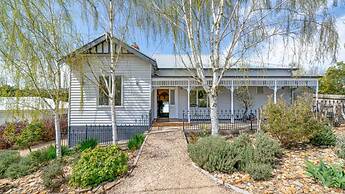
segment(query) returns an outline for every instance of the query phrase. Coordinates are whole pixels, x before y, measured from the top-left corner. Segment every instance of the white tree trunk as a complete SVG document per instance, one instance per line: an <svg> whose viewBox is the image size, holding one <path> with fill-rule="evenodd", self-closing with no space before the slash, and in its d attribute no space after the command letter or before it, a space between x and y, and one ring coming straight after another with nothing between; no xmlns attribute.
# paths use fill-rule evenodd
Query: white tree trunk
<svg viewBox="0 0 345 194"><path fill-rule="evenodd" d="M113 99L112 98L110 99L111 105L111 115L112 131L112 143L115 144L117 143L117 138L118 140L117 133L116 117L115 105L113 104L115 104Z"/></svg>
<svg viewBox="0 0 345 194"><path fill-rule="evenodd" d="M55 139L56 143L55 141L56 151L56 158L61 158L62 155L61 150L61 135L60 122L60 118L59 114L57 110L54 111L54 116L55 132Z"/></svg>
<svg viewBox="0 0 345 194"><path fill-rule="evenodd" d="M210 115L211 121L212 135L218 135L219 131L219 127L218 112L218 94L217 96L216 92L212 92L209 94L210 108Z"/></svg>

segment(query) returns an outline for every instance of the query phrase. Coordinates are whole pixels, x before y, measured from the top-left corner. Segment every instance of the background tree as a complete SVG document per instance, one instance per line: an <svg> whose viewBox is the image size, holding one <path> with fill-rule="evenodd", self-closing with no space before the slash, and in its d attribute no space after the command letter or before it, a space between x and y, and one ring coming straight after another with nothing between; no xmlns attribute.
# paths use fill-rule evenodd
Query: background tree
<svg viewBox="0 0 345 194"><path fill-rule="evenodd" d="M325 94L332 94L345 95L345 63L343 62L337 62L336 65L328 68L325 74L320 80L320 93Z"/></svg>
<svg viewBox="0 0 345 194"><path fill-rule="evenodd" d="M62 0L58 1L51 0L43 1L23 0L21 1L3 1L0 5L0 37L2 42L0 46L0 56L3 60L6 69L15 74L16 82L19 87L26 87L38 94L54 116L55 126L56 151L57 157L61 156L60 116L62 112L61 102L64 97L64 90L67 86L64 72L66 71L64 64L60 61L66 54L70 52L78 41L72 22L70 6L70 2ZM54 104L47 102L46 96L53 100Z"/></svg>
<svg viewBox="0 0 345 194"><path fill-rule="evenodd" d="M249 86L241 86L235 90L235 95L241 103L244 108L243 117L243 118L247 118L247 114L249 109L253 104L253 99L249 89Z"/></svg>
<svg viewBox="0 0 345 194"><path fill-rule="evenodd" d="M334 58L338 45L338 36L335 26L335 20L329 10L328 2L323 0L308 0L304 1L288 0L246 0L242 1L238 0L154 0L150 1L136 0L138 7L145 11L136 11L143 14L142 25L153 32L159 31L169 35L173 40L176 53L181 59L195 80L201 85L208 95L209 99L212 133L214 135L218 134L219 129L218 114L218 100L219 86L225 72L232 67L245 63L245 59L255 53L260 53L263 47L274 43L277 38L282 38L286 46L295 45L293 52L300 56L305 53L305 47L315 46L315 60L320 60L329 55ZM208 80L206 76L212 76Z"/></svg>

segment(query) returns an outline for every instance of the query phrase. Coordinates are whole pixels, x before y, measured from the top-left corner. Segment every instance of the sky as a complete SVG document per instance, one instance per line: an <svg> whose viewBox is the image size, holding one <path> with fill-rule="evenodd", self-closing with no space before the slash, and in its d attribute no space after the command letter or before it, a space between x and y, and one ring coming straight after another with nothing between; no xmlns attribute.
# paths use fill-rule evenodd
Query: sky
<svg viewBox="0 0 345 194"><path fill-rule="evenodd" d="M139 45L140 51L152 58L158 58L159 60L159 55L173 55L173 46L172 41L167 40L164 38L157 36L153 39L152 37L147 38L144 32L137 31L133 33L130 33L126 38L127 43L131 45L134 41ZM272 64L275 66L287 66L291 63L296 61L296 57L294 56L291 48L283 48L283 40L277 40L273 46L269 50L264 48L261 52L266 53L264 58L256 56L252 56L249 60L253 62L259 61L263 64ZM339 61L345 61L345 6L332 7L333 0L330 0L330 5L332 13L337 19L336 23L339 36L339 49L337 59ZM105 33L105 29L100 27L96 29L91 25L88 25L80 19L78 11L76 11L81 9L76 8L75 17L78 28L83 38L84 43L91 41L101 35ZM331 60L325 62L321 64L311 64L307 62L302 60L300 62L303 68L310 74L322 74L330 65L334 65ZM108 21L104 18L100 20ZM101 24L99 26L107 26Z"/></svg>

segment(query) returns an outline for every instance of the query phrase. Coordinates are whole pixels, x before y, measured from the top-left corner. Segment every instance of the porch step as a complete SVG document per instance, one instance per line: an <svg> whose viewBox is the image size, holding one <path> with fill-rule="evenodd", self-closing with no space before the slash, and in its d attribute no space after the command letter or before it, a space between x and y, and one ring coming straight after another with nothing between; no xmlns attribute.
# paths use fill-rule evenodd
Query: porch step
<svg viewBox="0 0 345 194"><path fill-rule="evenodd" d="M153 127L170 127L179 126L183 126L183 122L154 122L153 125Z"/></svg>

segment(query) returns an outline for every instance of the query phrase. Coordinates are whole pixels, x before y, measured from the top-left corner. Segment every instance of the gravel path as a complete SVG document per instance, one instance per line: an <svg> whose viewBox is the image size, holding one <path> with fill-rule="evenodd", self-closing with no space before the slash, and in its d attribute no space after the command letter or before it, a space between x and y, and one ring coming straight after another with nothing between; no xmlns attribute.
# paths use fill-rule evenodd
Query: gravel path
<svg viewBox="0 0 345 194"><path fill-rule="evenodd" d="M187 145L181 128L175 127L166 127L160 130L156 128L152 130L143 149L142 155L136 167L129 178L128 177L122 182L109 192L111 193L215 193L228 193L230 192L220 186L218 186L211 180L193 167L190 159L187 153Z"/></svg>

